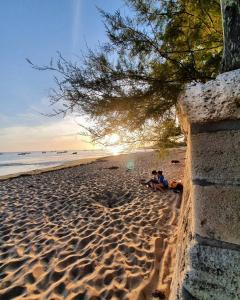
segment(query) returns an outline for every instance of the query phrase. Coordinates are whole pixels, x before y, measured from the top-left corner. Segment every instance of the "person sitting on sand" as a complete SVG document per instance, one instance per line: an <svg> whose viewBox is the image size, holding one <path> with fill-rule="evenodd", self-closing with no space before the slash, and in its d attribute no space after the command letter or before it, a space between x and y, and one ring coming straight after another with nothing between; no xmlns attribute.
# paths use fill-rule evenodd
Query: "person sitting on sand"
<svg viewBox="0 0 240 300"><path fill-rule="evenodd" d="M158 182L156 184L154 181L153 186L154 191L158 190L165 191L168 187L168 181L164 178L163 173L162 171L158 171L157 174L158 178Z"/></svg>
<svg viewBox="0 0 240 300"><path fill-rule="evenodd" d="M168 187L168 182L165 178L164 180L163 172L161 171L156 172L155 170L151 173L155 176L154 179L150 180L147 184L151 187L152 187L154 191L158 190L165 191ZM156 175L157 173L157 177Z"/></svg>
<svg viewBox="0 0 240 300"><path fill-rule="evenodd" d="M152 173L153 178L152 179L153 182L158 182L158 174L156 170L153 170Z"/></svg>
<svg viewBox="0 0 240 300"><path fill-rule="evenodd" d="M161 171L156 172L158 173L158 183L163 183L164 179L163 172Z"/></svg>
<svg viewBox="0 0 240 300"><path fill-rule="evenodd" d="M158 172L155 170L152 171L152 176L154 176L150 180L144 183L142 181L142 183L147 185L152 188L153 188L154 191L159 190L164 191L164 189L168 188L168 181L164 179L164 177L162 171L158 171Z"/></svg>
<svg viewBox="0 0 240 300"><path fill-rule="evenodd" d="M146 183L149 187L153 187L154 185L158 183L158 174L156 170L153 170L152 173L152 178Z"/></svg>

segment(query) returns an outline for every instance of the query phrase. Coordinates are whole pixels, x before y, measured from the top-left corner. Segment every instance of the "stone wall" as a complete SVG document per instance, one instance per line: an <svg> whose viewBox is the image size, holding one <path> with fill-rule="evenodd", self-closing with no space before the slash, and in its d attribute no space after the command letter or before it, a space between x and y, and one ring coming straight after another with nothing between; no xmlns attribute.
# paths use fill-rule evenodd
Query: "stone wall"
<svg viewBox="0 0 240 300"><path fill-rule="evenodd" d="M219 75L216 79L205 84L189 85L179 99L179 114L182 126L188 141L183 201L179 227L175 273L172 282L170 300L181 299L210 299L223 300L240 299L240 69Z"/></svg>

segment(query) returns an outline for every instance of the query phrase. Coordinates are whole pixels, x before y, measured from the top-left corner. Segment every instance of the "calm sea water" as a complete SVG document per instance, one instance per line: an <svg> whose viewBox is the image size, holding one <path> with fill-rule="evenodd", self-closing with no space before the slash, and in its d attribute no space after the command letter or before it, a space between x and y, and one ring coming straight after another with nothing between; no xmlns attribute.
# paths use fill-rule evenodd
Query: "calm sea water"
<svg viewBox="0 0 240 300"><path fill-rule="evenodd" d="M29 171L37 169L42 169L61 165L68 162L81 159L99 157L110 155L110 153L106 151L102 150L73 150L69 151L60 153L55 151L54 152L46 151L48 152L35 151L28 153L24 155L20 155L19 156L20 152L4 152L0 154L0 176L18 173L21 172Z"/></svg>

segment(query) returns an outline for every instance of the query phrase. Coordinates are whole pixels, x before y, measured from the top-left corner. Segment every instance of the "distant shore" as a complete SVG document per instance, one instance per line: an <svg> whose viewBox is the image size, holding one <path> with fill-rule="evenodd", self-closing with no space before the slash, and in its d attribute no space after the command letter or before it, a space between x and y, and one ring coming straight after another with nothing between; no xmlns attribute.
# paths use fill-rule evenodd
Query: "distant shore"
<svg viewBox="0 0 240 300"><path fill-rule="evenodd" d="M31 172L36 173L36 170L45 170L47 171L52 169L61 166L75 165L75 163L82 162L90 160L94 160L97 158L103 157L111 155L108 151L100 150L79 150L75 152L71 151L53 152L44 153L41 151L35 151L27 153L23 155L19 155L19 153L15 152L7 152L0 155L0 180L6 178L11 177L15 174L19 175L20 174L30 173Z"/></svg>
<svg viewBox="0 0 240 300"><path fill-rule="evenodd" d="M112 154L99 156L99 155L95 157L85 158L72 160L58 165L59 166L53 166L49 167L39 168L32 170L28 171L18 172L11 174L4 175L0 175L0 181L2 181L6 180L23 176L30 176L47 172L49 172L63 169L68 168L80 166L84 164L88 164L94 162L94 161L103 159L109 157L109 158L118 156L119 155L129 155L126 153L120 153L114 155ZM153 150L146 150L149 151L155 151ZM142 152L146 153L145 152L144 149Z"/></svg>
<svg viewBox="0 0 240 300"><path fill-rule="evenodd" d="M168 295L175 253L175 243L180 196L170 191L155 193L144 185L140 184L140 180L149 178L152 169L162 169L167 179L182 179L185 153L184 149L176 149L161 157L157 152L143 152L76 161L58 167L15 175L1 182L0 191L0 230L3 242L0 246L1 279L0 288L1 299L8 299L12 297L34 299L64 299L75 300L84 298L91 299L105 299L140 300L144 294L149 296L156 287ZM179 160L177 164L170 163L172 159ZM163 264L163 256L167 258Z"/></svg>
<svg viewBox="0 0 240 300"><path fill-rule="evenodd" d="M99 157L86 158L75 160L68 162L62 164L57 166L43 168L30 171L20 172L12 174L0 176L0 181L2 181L6 180L23 176L29 176L44 173L73 167L82 165L83 164L87 164L99 159L103 158L106 156L101 157L97 156Z"/></svg>

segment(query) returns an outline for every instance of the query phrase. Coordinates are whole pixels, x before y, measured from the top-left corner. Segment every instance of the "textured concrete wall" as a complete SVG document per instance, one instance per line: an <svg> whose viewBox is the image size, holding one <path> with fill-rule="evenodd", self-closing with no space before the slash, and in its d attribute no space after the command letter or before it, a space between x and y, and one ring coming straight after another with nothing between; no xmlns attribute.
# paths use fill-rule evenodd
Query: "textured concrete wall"
<svg viewBox="0 0 240 300"><path fill-rule="evenodd" d="M191 184L191 167L190 156L191 152L190 145L188 144L186 156L185 174L184 179L184 191L182 199L178 232L178 238L176 248L177 248L177 252L175 264L175 272L174 277L172 281L171 288L170 299L180 299L182 288L186 270L186 264L188 253L188 248L192 241L193 224L192 215L192 203L191 199L192 199L191 193L192 189Z"/></svg>
<svg viewBox="0 0 240 300"><path fill-rule="evenodd" d="M176 269L172 285L170 299L217 299L221 300L240 299L240 69L219 75L216 80L203 84L189 85L179 101L179 114L182 126L187 136L188 144L188 149L182 210L180 219Z"/></svg>

